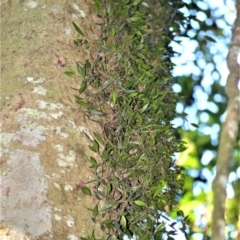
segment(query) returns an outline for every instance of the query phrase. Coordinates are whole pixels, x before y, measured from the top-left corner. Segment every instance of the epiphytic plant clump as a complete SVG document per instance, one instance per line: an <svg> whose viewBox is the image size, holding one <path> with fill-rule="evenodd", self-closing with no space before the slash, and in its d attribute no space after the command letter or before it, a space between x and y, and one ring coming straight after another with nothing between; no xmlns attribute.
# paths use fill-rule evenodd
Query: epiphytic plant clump
<svg viewBox="0 0 240 240"><path fill-rule="evenodd" d="M72 71L64 72L70 77L82 77L81 85L76 96L76 101L91 120L99 122L102 126L103 134L94 133L95 139L92 143L91 150L99 154L102 160L100 164L95 158L90 157L89 161L96 176L94 190L85 187L81 190L88 195L93 195L99 199L103 199L107 204L103 209L96 205L92 210L93 220L101 222L102 229L106 231L106 239L121 239L124 234L130 237L134 236L138 239L161 239L165 233L169 240L176 232L175 223L169 224L167 214L172 211L176 211L176 202L184 183L184 175L172 158L174 152L184 151L185 147L182 142L177 138L171 122L177 115L175 111L176 103L180 98L172 90L172 80L171 73L172 65L170 61L171 49L167 46L171 39L169 28L173 23L172 19L179 7L179 2L170 2L166 0L157 1L127 0L94 0L94 9L100 21L101 37L97 40L89 41L77 24L73 24L80 37L74 41L77 46L86 49L89 57L84 64L77 63L78 75ZM182 223L181 231L185 233L185 219L180 209L177 213ZM83 239L95 239L93 235ZM171 230L166 230L168 225Z"/></svg>

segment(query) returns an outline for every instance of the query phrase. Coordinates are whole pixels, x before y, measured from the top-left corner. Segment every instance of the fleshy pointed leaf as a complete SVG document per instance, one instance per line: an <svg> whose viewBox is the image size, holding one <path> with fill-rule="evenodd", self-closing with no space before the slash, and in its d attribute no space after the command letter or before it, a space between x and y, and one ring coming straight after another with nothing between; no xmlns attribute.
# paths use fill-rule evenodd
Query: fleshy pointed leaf
<svg viewBox="0 0 240 240"><path fill-rule="evenodd" d="M74 72L69 71L65 71L67 72L64 72L67 76L72 77L76 76Z"/></svg>
<svg viewBox="0 0 240 240"><path fill-rule="evenodd" d="M143 109L140 109L141 114L142 113L146 111L149 106L150 103L145 104L142 108Z"/></svg>
<svg viewBox="0 0 240 240"><path fill-rule="evenodd" d="M79 94L83 93L85 90L87 86L87 83L83 83L79 90Z"/></svg>
<svg viewBox="0 0 240 240"><path fill-rule="evenodd" d="M92 146L90 146L90 149L95 152L97 153L99 150L99 143L98 145L97 141L94 140Z"/></svg>
<svg viewBox="0 0 240 240"><path fill-rule="evenodd" d="M120 222L121 226L125 229L127 228L127 222L125 216L121 216Z"/></svg>
<svg viewBox="0 0 240 240"><path fill-rule="evenodd" d="M159 232L165 228L165 223L161 223L161 225L160 223L156 229L155 228L154 234L158 233Z"/></svg>
<svg viewBox="0 0 240 240"><path fill-rule="evenodd" d="M134 201L135 204L139 206L144 206L148 205L144 202L140 200L138 200Z"/></svg>
<svg viewBox="0 0 240 240"><path fill-rule="evenodd" d="M72 23L75 29L80 35L84 36L83 32L82 32L78 26L73 22Z"/></svg>
<svg viewBox="0 0 240 240"><path fill-rule="evenodd" d="M98 205L96 205L93 209L92 211L93 215L93 217L96 217L97 216L99 211L98 210Z"/></svg>
<svg viewBox="0 0 240 240"><path fill-rule="evenodd" d="M104 142L102 138L98 133L94 132L93 133L94 135L100 144L104 145Z"/></svg>
<svg viewBox="0 0 240 240"><path fill-rule="evenodd" d="M85 187L82 187L82 192L86 195L87 195L91 196L91 192L89 188Z"/></svg>

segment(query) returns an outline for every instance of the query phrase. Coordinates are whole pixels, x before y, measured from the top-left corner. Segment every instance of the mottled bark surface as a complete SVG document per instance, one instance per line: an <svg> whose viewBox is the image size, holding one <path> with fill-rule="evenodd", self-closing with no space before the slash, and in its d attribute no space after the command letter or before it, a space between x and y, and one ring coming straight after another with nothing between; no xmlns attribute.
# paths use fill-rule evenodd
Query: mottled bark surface
<svg viewBox="0 0 240 240"><path fill-rule="evenodd" d="M2 131L1 144L1 181L0 185L1 203L0 219L2 223L0 237L15 235L19 239L27 239L23 236L31 235L35 239L80 239L80 236L87 236L94 228L94 224L91 220L91 213L87 208L93 207L96 203L96 199L84 196L79 188L79 183L83 183L93 179L87 160L90 155L94 156L88 147L91 143L91 138L93 131L101 133L100 127L95 122L89 122L74 101L74 91L70 87L79 87L80 80L67 77L63 72L68 70L67 66L77 61L85 62L86 53L72 44L76 35L71 22L75 20L85 32L89 32L90 16L88 10L88 3L83 0L75 1L71 0L45 1L4 0L1 4L1 29L2 33L1 74L2 81L1 88L1 127ZM95 233L101 234L96 226Z"/></svg>

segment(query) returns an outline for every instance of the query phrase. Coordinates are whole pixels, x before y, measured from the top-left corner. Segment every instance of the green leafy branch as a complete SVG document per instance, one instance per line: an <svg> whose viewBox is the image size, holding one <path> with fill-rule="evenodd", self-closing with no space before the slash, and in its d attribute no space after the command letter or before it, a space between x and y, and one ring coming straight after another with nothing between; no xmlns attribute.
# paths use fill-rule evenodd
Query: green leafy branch
<svg viewBox="0 0 240 240"><path fill-rule="evenodd" d="M90 147L92 151L98 154L103 161L99 162L91 156L89 162L96 176L96 183L92 193L89 188L85 187L81 190L87 195L93 194L97 199L105 201L107 205L102 209L97 205L92 209L93 221L101 221L101 227L107 234L106 239L120 239L124 234L130 237L136 236L140 239L161 239L162 234L167 234L169 240L178 231L170 224L173 230L167 231L167 224L160 219L170 220L162 213L168 213L176 209L176 199L180 195L184 182L184 176L181 170L172 159L173 153L185 150L184 144L177 138L171 122L177 115L175 111L176 103L179 98L173 91L171 86L172 82L171 71L173 65L170 61L171 49L167 46L172 36L165 26L173 20L168 18L172 10L166 0L146 2L147 6L143 5L141 0L94 0L94 8L97 15L101 20L101 38L90 43L80 28L73 22L74 27L79 34L79 39L74 41L77 46L85 47L90 53L91 59L86 60L84 64L77 63L77 74L72 71L64 72L71 77L79 76L83 79L75 97L77 102L84 110L86 114L90 114L93 121L98 121L102 126L103 134L94 133L95 139ZM180 230L186 234L185 216L179 213L183 226ZM158 8L161 21L156 14L154 8ZM83 239L95 239L93 235Z"/></svg>

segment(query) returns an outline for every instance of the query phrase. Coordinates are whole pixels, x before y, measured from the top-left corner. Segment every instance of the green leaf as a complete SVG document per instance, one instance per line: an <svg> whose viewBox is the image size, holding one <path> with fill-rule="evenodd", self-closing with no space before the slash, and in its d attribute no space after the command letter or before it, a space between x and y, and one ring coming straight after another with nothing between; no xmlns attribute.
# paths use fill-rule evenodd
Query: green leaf
<svg viewBox="0 0 240 240"><path fill-rule="evenodd" d="M84 194L87 195L91 196L91 192L89 188L85 187L81 187L83 188L81 189Z"/></svg>
<svg viewBox="0 0 240 240"><path fill-rule="evenodd" d="M75 29L80 35L84 36L83 32L82 32L78 26L73 22L72 23Z"/></svg>
<svg viewBox="0 0 240 240"><path fill-rule="evenodd" d="M132 93L128 96L135 97L140 93L138 92L134 92Z"/></svg>
<svg viewBox="0 0 240 240"><path fill-rule="evenodd" d="M79 92L79 94L83 93L85 90L87 86L87 83L83 83L78 92Z"/></svg>
<svg viewBox="0 0 240 240"><path fill-rule="evenodd" d="M114 80L115 79L110 79L104 83L100 88L99 91L102 91L108 87Z"/></svg>
<svg viewBox="0 0 240 240"><path fill-rule="evenodd" d="M99 3L96 3L95 1L94 6L94 10L98 15L99 13L99 7L100 7Z"/></svg>
<svg viewBox="0 0 240 240"><path fill-rule="evenodd" d="M115 176L113 176L112 179L114 183L118 186L119 184L119 179Z"/></svg>
<svg viewBox="0 0 240 240"><path fill-rule="evenodd" d="M142 108L141 110L140 108L140 113L142 113L146 111L150 103L145 104Z"/></svg>
<svg viewBox="0 0 240 240"><path fill-rule="evenodd" d="M90 157L90 160L89 160L92 166L93 166L97 165L97 161L92 157Z"/></svg>
<svg viewBox="0 0 240 240"><path fill-rule="evenodd" d="M107 13L107 11L105 7L104 8L102 11L101 17L102 16L104 19L106 17Z"/></svg>
<svg viewBox="0 0 240 240"><path fill-rule="evenodd" d="M133 22L135 22L141 19L141 17L139 16L133 16L135 17L131 17L130 20Z"/></svg>
<svg viewBox="0 0 240 240"><path fill-rule="evenodd" d="M99 211L102 212L103 212L113 208L113 205L108 205L104 207Z"/></svg>
<svg viewBox="0 0 240 240"><path fill-rule="evenodd" d="M205 36L204 39L208 41L216 43L217 41L213 38L209 36Z"/></svg>
<svg viewBox="0 0 240 240"><path fill-rule="evenodd" d="M142 36L142 32L140 30L136 29L135 30L135 34L139 36Z"/></svg>
<svg viewBox="0 0 240 240"><path fill-rule="evenodd" d="M80 75L81 75L84 79L86 75L86 66L85 64L82 68L79 64L78 62L77 65L77 69Z"/></svg>
<svg viewBox="0 0 240 240"><path fill-rule="evenodd" d="M159 232L164 229L165 229L165 223L161 223L161 225L160 223L156 229L155 228L154 234L158 233Z"/></svg>
<svg viewBox="0 0 240 240"><path fill-rule="evenodd" d="M151 77L155 77L155 75L149 71L145 71L146 76Z"/></svg>
<svg viewBox="0 0 240 240"><path fill-rule="evenodd" d="M157 187L157 188L154 193L153 196L154 197L158 196L160 192L161 193L163 188L164 187L161 186Z"/></svg>
<svg viewBox="0 0 240 240"><path fill-rule="evenodd" d="M102 138L98 133L94 132L93 133L94 135L100 144L104 145L104 142Z"/></svg>
<svg viewBox="0 0 240 240"><path fill-rule="evenodd" d="M125 229L127 228L127 222L125 216L121 216L120 222L121 226Z"/></svg>
<svg viewBox="0 0 240 240"><path fill-rule="evenodd" d="M148 205L144 202L140 200L138 200L134 201L135 204L139 206L144 206Z"/></svg>
<svg viewBox="0 0 240 240"><path fill-rule="evenodd" d="M88 107L88 105L85 101L78 99L76 99L76 102L80 105L84 107Z"/></svg>
<svg viewBox="0 0 240 240"><path fill-rule="evenodd" d="M106 220L101 223L104 224L108 229L112 229L114 227L113 222L113 220L109 220L111 219L107 220Z"/></svg>
<svg viewBox="0 0 240 240"><path fill-rule="evenodd" d="M109 10L111 9L108 9L108 14L110 18L114 13L114 10L113 9Z"/></svg>
<svg viewBox="0 0 240 240"><path fill-rule="evenodd" d="M99 150L99 143L98 145L97 141L94 140L93 143L92 147L91 145L90 148L91 150L97 153Z"/></svg>
<svg viewBox="0 0 240 240"><path fill-rule="evenodd" d="M178 210L177 212L177 216L181 216L184 217L184 214L182 210Z"/></svg>
<svg viewBox="0 0 240 240"><path fill-rule="evenodd" d="M75 75L75 73L70 71L65 71L67 72L64 72L67 76L72 77L76 76Z"/></svg>
<svg viewBox="0 0 240 240"><path fill-rule="evenodd" d="M117 54L118 60L121 60L122 58L122 54L118 52Z"/></svg>
<svg viewBox="0 0 240 240"><path fill-rule="evenodd" d="M72 87L70 88L76 91L79 91L79 89L73 88Z"/></svg>
<svg viewBox="0 0 240 240"><path fill-rule="evenodd" d="M199 128L199 125L194 123L191 123L192 126L196 128Z"/></svg>
<svg viewBox="0 0 240 240"><path fill-rule="evenodd" d="M125 5L129 4L131 0L124 0L123 5Z"/></svg>
<svg viewBox="0 0 240 240"><path fill-rule="evenodd" d="M109 240L118 240L117 236L115 234L111 236Z"/></svg>
<svg viewBox="0 0 240 240"><path fill-rule="evenodd" d="M112 29L110 31L110 36L115 36L116 32L116 30L113 26Z"/></svg>
<svg viewBox="0 0 240 240"><path fill-rule="evenodd" d="M98 215L98 205L97 205L93 208L92 212L94 218L95 217Z"/></svg>
<svg viewBox="0 0 240 240"><path fill-rule="evenodd" d="M90 68L91 66L91 64L87 59L85 63L86 68Z"/></svg>
<svg viewBox="0 0 240 240"><path fill-rule="evenodd" d="M110 193L112 189L112 185L108 183L107 186L107 193Z"/></svg>
<svg viewBox="0 0 240 240"><path fill-rule="evenodd" d="M116 90L114 88L111 93L111 97L114 103L116 103L117 98L116 94Z"/></svg>
<svg viewBox="0 0 240 240"><path fill-rule="evenodd" d="M134 7L135 6L139 5L142 1L143 0L135 0L133 3Z"/></svg>
<svg viewBox="0 0 240 240"><path fill-rule="evenodd" d="M150 65L145 64L141 64L141 66L143 69L148 70L152 68Z"/></svg>
<svg viewBox="0 0 240 240"><path fill-rule="evenodd" d="M82 43L82 39L76 39L75 41L74 39L74 44L78 46L78 45Z"/></svg>

